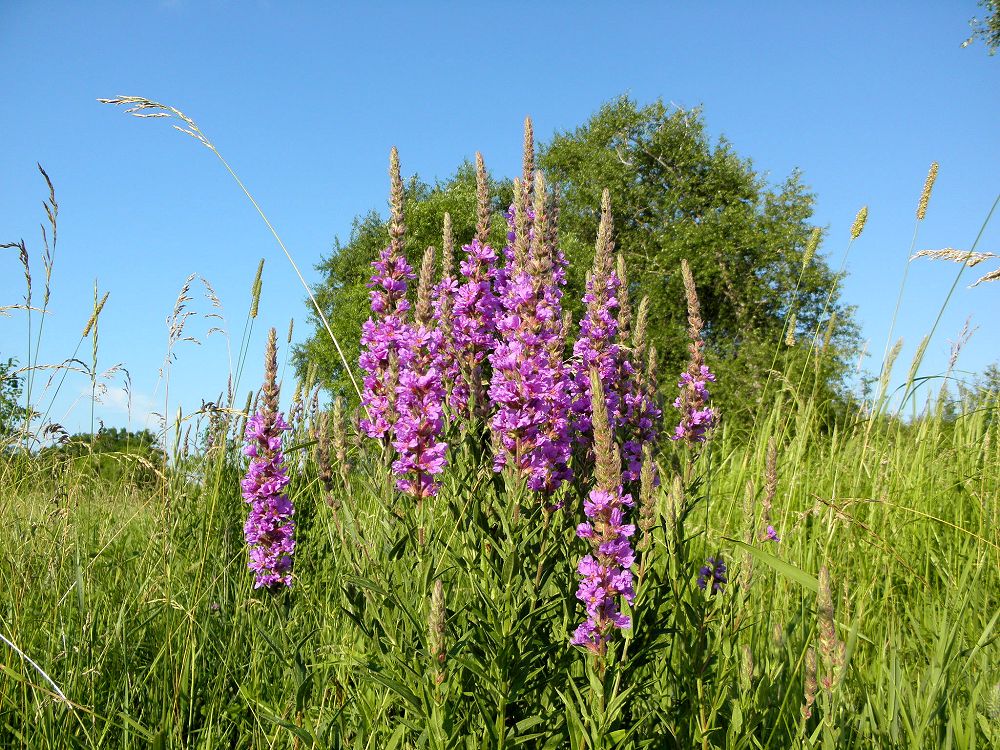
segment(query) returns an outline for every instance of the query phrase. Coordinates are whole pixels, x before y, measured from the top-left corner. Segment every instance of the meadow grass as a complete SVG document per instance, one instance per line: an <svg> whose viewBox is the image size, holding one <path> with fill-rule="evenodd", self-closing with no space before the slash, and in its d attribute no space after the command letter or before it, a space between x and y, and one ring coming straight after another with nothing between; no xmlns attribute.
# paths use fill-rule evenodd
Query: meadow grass
<svg viewBox="0 0 1000 750"><path fill-rule="evenodd" d="M327 503L313 467L293 474L292 495L300 515L295 587L277 596L252 592L243 547L238 462L220 449L199 458L202 479L194 483L176 475L152 491L137 488L126 471L113 485L87 472L87 460L54 469L10 456L3 463L2 634L39 668L8 651L0 681L0 733L5 747L384 747L458 743L463 746L569 746L571 716L558 697L539 698L537 668L582 680L581 658L566 644L572 621L572 513L557 513L538 603L525 591L507 591L533 532L527 513L515 523L498 504L505 497L492 476L456 474L419 514L391 499L380 458L352 445L352 495L338 482ZM686 524L694 561L720 551L730 563L730 581L752 563L752 583L730 589L735 605L706 617L716 627L704 701L718 716L709 725L710 747L789 747L799 743L806 649L817 642L816 593L780 567L788 564L814 580L825 564L832 578L838 637L846 643L847 661L834 712L838 747L985 747L998 738L997 614L1000 603L1000 448L994 411L982 409L950 421L933 414L906 426L890 420L857 421L851 429L828 432L788 395L778 397L752 442L724 427L699 462L712 465L705 501L692 510ZM763 488L768 439L779 445L773 519L783 541L771 549L778 562L743 552L747 480ZM426 652L426 603L436 579L445 578L448 607L448 699L437 705ZM651 675L641 685L664 716L629 716L654 748L700 732L669 724L686 719L673 703L687 698ZM669 513L661 511L654 547L669 555ZM493 556L481 549L484 528L498 547ZM646 647L670 650L677 631ZM426 686L429 698L416 694L412 682ZM530 705L545 723L531 724Z"/></svg>

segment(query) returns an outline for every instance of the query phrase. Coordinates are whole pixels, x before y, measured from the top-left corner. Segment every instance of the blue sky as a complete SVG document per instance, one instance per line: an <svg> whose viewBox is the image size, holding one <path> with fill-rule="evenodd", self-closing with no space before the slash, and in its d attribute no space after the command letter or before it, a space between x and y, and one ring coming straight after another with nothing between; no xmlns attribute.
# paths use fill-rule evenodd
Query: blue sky
<svg viewBox="0 0 1000 750"><path fill-rule="evenodd" d="M94 100L119 94L140 95L175 105L198 121L263 206L307 276L336 235L347 237L353 215L386 206L388 148L399 146L404 173L443 178L478 149L496 173L513 176L519 168L520 122L530 113L540 139L580 124L605 101L625 92L644 103L659 97L683 107L702 106L711 134L724 135L777 183L797 167L817 197L815 223L830 229L823 251L838 268L857 208L869 205L869 224L848 261L845 301L854 305L878 368L913 228L915 207L930 161L940 161L940 174L917 248L969 247L1000 189L1000 55L991 59L981 45L961 49L976 2L676 2L605 4L574 2L481 4L465 3L145 2L83 3L6 0L0 4L0 38L5 54L0 80L6 106L0 134L0 241L26 238L40 277L38 228L45 188L34 168L38 160L53 177L60 203L60 236L41 362L58 362L72 354L91 309L94 282L111 295L101 319L99 370L123 362L132 376L133 427L150 411L163 411L165 387L158 377L167 346L167 319L185 277L195 272L211 281L223 303L236 350L258 258L267 257L263 298L240 391L257 386L266 327L287 331L289 318L296 318L296 340L305 335L305 294L253 209L209 151L160 122L132 120ZM978 328L958 366L974 372L999 359L1000 284L966 289L983 265L965 275L930 345L922 374L944 371L950 343L968 316ZM225 339L205 332L216 322L197 318L187 330L203 343L181 342L170 370L169 412L192 409L224 389L229 366ZM912 265L897 332L905 338L901 370L932 323L957 269L921 260ZM73 431L91 425L84 378L70 375L50 414ZM16 254L0 255L0 305L17 303L24 291ZM0 355L25 358L25 320L18 315L0 319ZM127 422L120 378L95 413L110 425ZM1000 252L999 215L981 239L980 249ZM197 286L193 310L212 312Z"/></svg>

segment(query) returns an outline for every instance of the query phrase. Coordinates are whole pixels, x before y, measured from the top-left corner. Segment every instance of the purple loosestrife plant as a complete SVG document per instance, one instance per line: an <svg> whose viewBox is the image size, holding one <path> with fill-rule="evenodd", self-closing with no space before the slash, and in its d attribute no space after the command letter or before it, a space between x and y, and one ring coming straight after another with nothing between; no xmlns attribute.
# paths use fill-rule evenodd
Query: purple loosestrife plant
<svg viewBox="0 0 1000 750"><path fill-rule="evenodd" d="M703 324L700 313L700 307L692 275L687 261L682 259L682 274L687 299L689 326L690 354L688 369L681 375L678 385L680 392L673 406L681 412L681 419L671 437L672 440L682 440L690 444L702 443L706 441L708 431L715 426L717 419L717 412L709 405L710 395L707 389L707 382L715 382L715 376L704 362L704 342L701 335Z"/></svg>
<svg viewBox="0 0 1000 750"><path fill-rule="evenodd" d="M633 505L631 496L622 492L621 459L614 445L601 381L596 368L591 373L592 414L595 454L595 486L584 503L584 511L588 520L577 527L577 535L589 542L592 551L579 561L578 571L582 578L576 595L585 605L586 619L574 632L571 642L603 658L607 650L607 644L616 629L631 628L631 619L620 611L621 600L631 604L634 598L633 579L631 570L636 557L629 538L635 533L635 525L625 523L624 512Z"/></svg>
<svg viewBox="0 0 1000 750"><path fill-rule="evenodd" d="M436 495L439 485L435 477L443 471L446 463L447 444L439 439L443 426L443 412L445 391L438 365L440 352L443 347L442 330L431 326L431 281L434 258L433 248L427 248L422 265L415 324L407 329L406 335L400 340L399 357L399 380L396 390L396 419L392 426L393 444L399 456L392 466L393 472L402 478L397 482L397 488L421 500L426 497Z"/></svg>
<svg viewBox="0 0 1000 750"><path fill-rule="evenodd" d="M399 168L398 154L394 146L390 158L391 196L390 244L381 252L379 259L372 264L376 271L369 282L372 316L362 325L360 365L365 374L362 400L367 414L361 421L361 428L369 437L386 438L396 417L396 391L398 384L399 348L408 335L407 314L410 308L406 296L408 281L415 277L404 255L403 188Z"/></svg>
<svg viewBox="0 0 1000 750"><path fill-rule="evenodd" d="M596 368L602 382L610 421L613 430L620 421L621 411L620 377L622 353L617 342L618 326L614 311L618 306L617 294L620 287L620 279L613 269L613 247L609 190L605 189L602 195L602 209L595 254L594 267L588 276L584 298L586 312L580 323L580 335L574 345L572 393L572 407L578 439L589 446L591 440L591 405L590 372Z"/></svg>
<svg viewBox="0 0 1000 750"><path fill-rule="evenodd" d="M282 433L290 428L277 408L278 390L276 383L276 330L271 328L266 353L265 381L263 387L260 411L248 419L245 431L246 445L243 452L252 460L242 484L242 494L250 509L244 528L246 541L249 548L249 568L255 575L255 588L274 589L281 586L290 586L292 581L291 570L295 544L294 507L284 491L289 481L282 450Z"/></svg>
<svg viewBox="0 0 1000 750"><path fill-rule="evenodd" d="M550 495L571 475L568 465L571 439L569 408L568 374L562 360L565 339L562 321L561 301L565 259L548 240L544 182L540 174L535 179L536 205L529 217L525 184L515 181L514 240L502 278L498 279L500 308L497 324L497 345L489 359L493 369L489 395L496 409L490 425L496 438L495 471L510 468L526 478L529 488Z"/></svg>

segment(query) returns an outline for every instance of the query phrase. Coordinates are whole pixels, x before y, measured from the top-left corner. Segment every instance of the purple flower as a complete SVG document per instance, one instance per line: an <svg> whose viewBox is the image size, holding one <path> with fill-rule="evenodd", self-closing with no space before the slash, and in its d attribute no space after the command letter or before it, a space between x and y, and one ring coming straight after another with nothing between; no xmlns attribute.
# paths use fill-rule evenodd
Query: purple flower
<svg viewBox="0 0 1000 750"><path fill-rule="evenodd" d="M497 343L489 358L493 373L488 394L496 409L490 424L496 440L494 470L499 471L507 467L526 477L529 488L550 495L572 474L568 468L571 438L570 403L567 372L562 361L565 340L562 325L561 299L565 260L562 253L540 240L528 242L531 248L528 258L519 262L510 248L505 249L509 264L496 279L499 296L496 314ZM513 219L507 218L513 230Z"/></svg>
<svg viewBox="0 0 1000 750"><path fill-rule="evenodd" d="M410 329L401 344L399 381L396 390L396 403L397 417L392 427L393 445L399 456L392 466L393 472L402 478L397 482L397 488L419 499L438 494L439 484L435 478L445 469L447 444L439 440L443 425L443 410L445 393L441 375L435 365L442 340L440 330L429 330L421 325Z"/></svg>
<svg viewBox="0 0 1000 750"><path fill-rule="evenodd" d="M281 446L281 434L289 429L280 412L272 413L266 408L248 419L245 432L247 443L243 453L253 459L241 484L243 498L251 507L244 526L245 538L249 548L249 569L255 573L255 588L272 588L291 585L292 558L295 548L294 507L284 491L289 482Z"/></svg>
<svg viewBox="0 0 1000 750"><path fill-rule="evenodd" d="M767 541L780 542L781 540L778 534L773 525L767 525L764 539Z"/></svg>
<svg viewBox="0 0 1000 750"><path fill-rule="evenodd" d="M623 523L624 509L633 504L630 496L623 493L620 487L613 490L593 489L585 501L584 508L589 520L577 527L577 535L590 543L592 553L579 560L578 571L582 578L575 596L585 604L587 618L576 630L571 639L571 644L582 646L597 654L604 654L607 641L615 630L631 627L630 618L620 612L620 600L630 603L635 599L631 569L636 558L629 539L635 532L635 525Z"/></svg>
<svg viewBox="0 0 1000 750"><path fill-rule="evenodd" d="M370 280L372 316L362 326L361 344L363 350L358 362L364 372L362 398L367 416L361 420L361 429L372 438L385 438L396 418L396 389L398 382L398 362L399 350L411 331L404 317L410 306L406 298L407 281L416 277L404 256L398 252L394 241L382 251L379 259L372 264L376 270Z"/></svg>
<svg viewBox="0 0 1000 750"><path fill-rule="evenodd" d="M720 556L719 558L711 557L708 558L705 565L700 568L697 584L704 591L711 581L711 593L715 594L720 592L728 582L726 565Z"/></svg>
<svg viewBox="0 0 1000 750"><path fill-rule="evenodd" d="M470 244L463 246L466 257L460 264L460 270L465 281L456 287L454 298L452 332L458 372L451 393L451 406L456 411L464 411L467 407L470 396L475 397L477 413L481 415L488 413L488 406L483 389L484 378L483 363L496 344L496 319L499 303L492 287L496 272L497 253L488 245L474 239Z"/></svg>

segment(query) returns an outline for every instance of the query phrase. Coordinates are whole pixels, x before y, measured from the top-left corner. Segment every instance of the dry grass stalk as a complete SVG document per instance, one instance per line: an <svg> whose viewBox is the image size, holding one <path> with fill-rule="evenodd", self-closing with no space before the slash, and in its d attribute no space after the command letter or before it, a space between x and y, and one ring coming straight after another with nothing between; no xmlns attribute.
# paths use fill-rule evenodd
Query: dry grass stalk
<svg viewBox="0 0 1000 750"><path fill-rule="evenodd" d="M954 248L944 248L942 249L924 249L914 254L910 259L911 261L916 259L925 257L935 259L963 263L970 268L991 259L1000 257L996 254L991 252L983 252L967 251Z"/></svg>
<svg viewBox="0 0 1000 750"><path fill-rule="evenodd" d="M803 270L807 267L814 256L819 244L821 237L821 231L819 227L814 227L806 244L805 249L803 254L802 265Z"/></svg>

